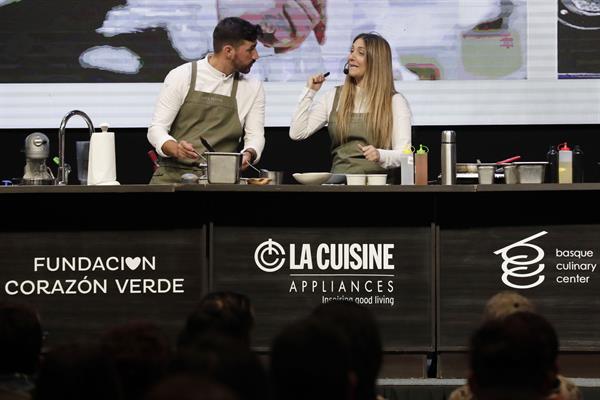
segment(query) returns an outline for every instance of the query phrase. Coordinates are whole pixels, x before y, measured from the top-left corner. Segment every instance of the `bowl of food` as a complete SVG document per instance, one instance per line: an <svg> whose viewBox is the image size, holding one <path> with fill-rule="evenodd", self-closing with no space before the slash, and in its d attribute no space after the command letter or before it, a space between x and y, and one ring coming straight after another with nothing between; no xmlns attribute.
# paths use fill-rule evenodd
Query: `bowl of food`
<svg viewBox="0 0 600 400"><path fill-rule="evenodd" d="M266 177L263 177L259 178L248 178L247 180L247 184L254 185L265 185L269 184L272 180L271 178Z"/></svg>
<svg viewBox="0 0 600 400"><path fill-rule="evenodd" d="M332 174L329 172L314 172L310 173L294 173L293 176L295 180L302 184L307 185L320 185L328 181Z"/></svg>

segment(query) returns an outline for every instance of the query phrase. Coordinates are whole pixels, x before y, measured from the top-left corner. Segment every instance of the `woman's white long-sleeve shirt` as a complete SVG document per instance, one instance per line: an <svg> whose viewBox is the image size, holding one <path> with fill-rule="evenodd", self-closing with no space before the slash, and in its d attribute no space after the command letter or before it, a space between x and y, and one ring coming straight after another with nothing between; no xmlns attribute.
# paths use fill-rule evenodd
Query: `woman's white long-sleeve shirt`
<svg viewBox="0 0 600 400"><path fill-rule="evenodd" d="M316 91L306 88L302 94L291 124L289 134L290 138L294 140L304 140L326 125L333 107L336 89L331 89L314 102ZM411 114L408 103L400 93L393 95L392 102L393 123L392 140L392 149L378 149L380 156L379 166L388 169L400 166L402 151L411 146ZM354 113L362 113L367 112L366 107L359 101L355 101ZM360 88L357 88L357 100L360 98Z"/></svg>

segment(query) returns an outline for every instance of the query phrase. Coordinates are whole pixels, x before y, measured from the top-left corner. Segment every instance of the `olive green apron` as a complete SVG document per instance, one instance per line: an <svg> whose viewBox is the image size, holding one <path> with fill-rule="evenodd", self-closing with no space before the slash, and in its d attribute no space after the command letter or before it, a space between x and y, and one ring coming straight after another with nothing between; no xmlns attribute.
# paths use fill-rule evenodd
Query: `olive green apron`
<svg viewBox="0 0 600 400"><path fill-rule="evenodd" d="M201 154L206 150L200 141L200 137L204 137L211 146L218 152L236 152L243 134L243 130L238 115L236 97L239 79L236 72L230 96L209 93L195 90L197 71L197 62L193 62L190 87L185 99L172 125L170 133L177 141L184 140L192 144L196 151ZM196 161L162 157L159 161L160 166L155 172L149 184L166 184L179 183L183 173L194 173L199 176L202 174L202 169L197 166L197 162L205 162L201 159Z"/></svg>
<svg viewBox="0 0 600 400"><path fill-rule="evenodd" d="M337 134L337 121L336 112L341 91L341 86L337 87L333 105L328 122L328 130L331 138L333 159L331 172L343 174L347 173L364 174L380 174L388 172L376 162L367 160L363 155L362 151L358 148L358 144L365 145L373 143L367 131L366 113L352 113L347 140L345 143L340 143Z"/></svg>

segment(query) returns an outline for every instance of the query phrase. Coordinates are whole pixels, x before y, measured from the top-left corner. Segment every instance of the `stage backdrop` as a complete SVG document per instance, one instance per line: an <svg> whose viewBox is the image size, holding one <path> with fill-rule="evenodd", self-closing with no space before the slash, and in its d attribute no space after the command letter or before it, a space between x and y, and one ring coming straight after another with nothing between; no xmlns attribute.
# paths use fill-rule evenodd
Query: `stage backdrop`
<svg viewBox="0 0 600 400"><path fill-rule="evenodd" d="M599 11L597 1L575 2L563 0L276 0L261 2L246 0L102 0L91 2L72 0L41 1L27 0L0 0L0 128L48 128L57 126L65 113L73 108L85 110L97 124L105 120L114 127L143 127L149 124L161 83L168 71L182 63L200 58L212 50L212 29L219 19L229 16L239 16L262 26L266 34L259 46L260 59L253 68L252 75L264 81L267 95L266 126L287 126L307 77L314 73L329 71L331 75L323 90L331 89L345 78L342 71L353 37L360 32L378 32L391 43L397 89L407 97L413 112L415 125L443 125L599 123L599 81L561 78L596 78L600 63L599 50L597 31L588 29ZM81 121L73 121L73 126L83 126Z"/></svg>

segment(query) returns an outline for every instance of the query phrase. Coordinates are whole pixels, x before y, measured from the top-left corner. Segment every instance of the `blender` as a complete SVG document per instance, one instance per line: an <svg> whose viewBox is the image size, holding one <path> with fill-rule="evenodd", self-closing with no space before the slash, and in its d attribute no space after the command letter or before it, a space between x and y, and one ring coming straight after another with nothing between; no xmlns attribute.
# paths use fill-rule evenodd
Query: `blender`
<svg viewBox="0 0 600 400"><path fill-rule="evenodd" d="M49 155L49 140L47 136L39 132L34 132L26 137L24 150L26 159L26 164L24 170L24 175L21 182L22 185L54 185L54 177L51 171L46 164L46 160Z"/></svg>

